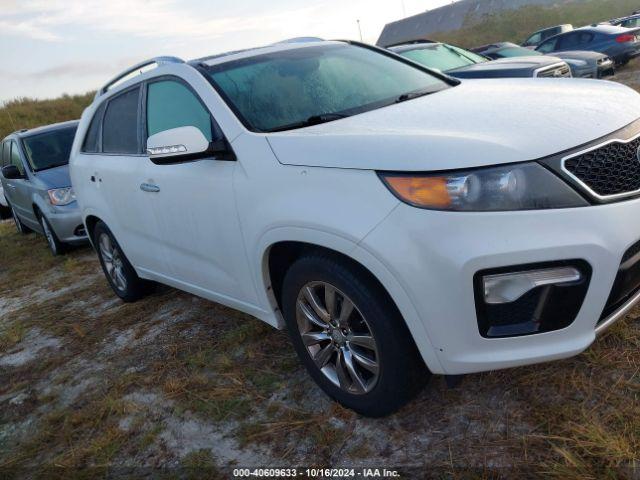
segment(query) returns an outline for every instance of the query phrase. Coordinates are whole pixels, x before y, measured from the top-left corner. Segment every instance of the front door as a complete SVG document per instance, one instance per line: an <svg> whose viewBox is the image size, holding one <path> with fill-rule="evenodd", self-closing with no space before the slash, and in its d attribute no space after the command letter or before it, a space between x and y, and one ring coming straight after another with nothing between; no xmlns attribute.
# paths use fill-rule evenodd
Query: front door
<svg viewBox="0 0 640 480"><path fill-rule="evenodd" d="M195 161L189 161L172 164L157 165L148 160L142 182L152 188L146 194L152 205L159 231L159 240L164 245L170 283L190 291L228 303L256 303L255 287L245 280L250 277L235 201L233 186L233 177L238 168L238 162L221 160L212 157ZM147 137L163 131L184 126L198 127L209 141L220 139L222 134L213 117L196 94L184 83L177 79L163 79L147 84L146 120Z"/></svg>
<svg viewBox="0 0 640 480"><path fill-rule="evenodd" d="M25 225L31 228L40 229L40 226L34 212L30 196L31 188L31 182L29 179L29 173L26 167L26 163L23 158L18 144L15 140L5 143L5 149L9 149L9 164L15 165L25 178L21 179L4 179L8 189L4 193L9 202Z"/></svg>

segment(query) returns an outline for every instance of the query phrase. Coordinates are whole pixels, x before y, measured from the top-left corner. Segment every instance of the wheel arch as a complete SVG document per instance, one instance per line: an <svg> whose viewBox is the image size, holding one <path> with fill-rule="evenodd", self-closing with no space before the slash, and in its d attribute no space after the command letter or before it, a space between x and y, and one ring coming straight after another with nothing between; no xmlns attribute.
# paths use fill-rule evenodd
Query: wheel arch
<svg viewBox="0 0 640 480"><path fill-rule="evenodd" d="M439 361L437 352L429 338L427 331L405 290L393 275L374 255L360 247L353 241L322 232L314 231L297 237L297 239L280 239L269 242L262 251L261 289L265 294L270 305L276 314L278 326L282 327L284 323L281 311L281 295L282 282L287 269L302 255L313 252L323 252L348 262L373 279L401 315L427 367L434 373L445 373Z"/></svg>

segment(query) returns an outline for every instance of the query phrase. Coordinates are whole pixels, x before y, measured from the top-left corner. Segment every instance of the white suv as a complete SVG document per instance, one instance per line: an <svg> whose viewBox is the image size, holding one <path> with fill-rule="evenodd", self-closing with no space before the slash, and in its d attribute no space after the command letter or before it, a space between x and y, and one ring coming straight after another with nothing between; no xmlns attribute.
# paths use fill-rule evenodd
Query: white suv
<svg viewBox="0 0 640 480"><path fill-rule="evenodd" d="M83 116L72 151L71 176L86 225L112 288L124 301L132 301L144 294L147 281L161 282L248 313L278 328L287 327L298 355L322 389L343 404L371 417L399 409L434 373L453 376L574 356L588 347L599 334L629 310L640 295L640 161L640 95L615 83L574 80L455 80L382 50L357 43L308 41L286 43L186 62L173 58L158 58L130 69L103 87Z"/></svg>

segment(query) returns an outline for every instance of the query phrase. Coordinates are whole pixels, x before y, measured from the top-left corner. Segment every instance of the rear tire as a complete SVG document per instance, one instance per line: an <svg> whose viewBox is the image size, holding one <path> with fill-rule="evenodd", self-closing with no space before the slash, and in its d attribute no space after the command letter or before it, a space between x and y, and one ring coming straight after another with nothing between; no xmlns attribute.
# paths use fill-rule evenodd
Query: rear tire
<svg viewBox="0 0 640 480"><path fill-rule="evenodd" d="M13 216L14 223L19 234L24 235L28 234L32 231L30 228L23 224L23 223L19 218L15 210L12 206L10 206L11 212L12 218Z"/></svg>
<svg viewBox="0 0 640 480"><path fill-rule="evenodd" d="M149 282L141 280L126 257L111 231L103 222L99 221L94 228L94 234L93 238L103 271L108 282L116 295L126 302L134 302L145 296L149 291Z"/></svg>
<svg viewBox="0 0 640 480"><path fill-rule="evenodd" d="M361 268L329 254L318 253L302 257L291 266L284 278L282 300L284 317L297 354L311 376L326 394L346 407L366 416L379 417L395 412L413 398L428 381L430 374L423 362L402 317L384 290Z"/></svg>
<svg viewBox="0 0 640 480"><path fill-rule="evenodd" d="M60 241L57 236L55 232L48 221L41 212L39 217L43 232L50 250L53 256L57 256L65 252L65 244Z"/></svg>

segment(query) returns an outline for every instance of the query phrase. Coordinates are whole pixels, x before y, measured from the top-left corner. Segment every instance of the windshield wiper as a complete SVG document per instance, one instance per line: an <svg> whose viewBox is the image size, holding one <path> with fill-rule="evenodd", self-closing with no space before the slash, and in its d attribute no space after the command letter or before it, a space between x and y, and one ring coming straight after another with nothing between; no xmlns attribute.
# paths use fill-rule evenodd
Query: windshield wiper
<svg viewBox="0 0 640 480"><path fill-rule="evenodd" d="M339 113L326 113L324 114L314 115L310 117L303 121L297 122L272 129L268 130L268 132L276 132L289 130L322 124L336 120L349 117L351 115Z"/></svg>
<svg viewBox="0 0 640 480"><path fill-rule="evenodd" d="M395 103L400 103L417 98L429 95L436 92L433 91L435 90L428 89L430 90L426 90L411 92L404 94L403 94L396 98Z"/></svg>

